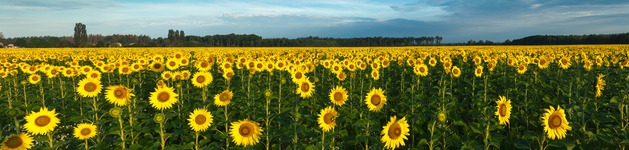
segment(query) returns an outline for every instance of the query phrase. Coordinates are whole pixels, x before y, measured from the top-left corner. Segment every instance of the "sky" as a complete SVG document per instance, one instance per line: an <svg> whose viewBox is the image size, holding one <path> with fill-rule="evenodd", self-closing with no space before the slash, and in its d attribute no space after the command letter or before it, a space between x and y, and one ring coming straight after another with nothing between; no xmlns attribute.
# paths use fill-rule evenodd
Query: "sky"
<svg viewBox="0 0 629 150"><path fill-rule="evenodd" d="M438 0L405 1L401 0L257 0L247 1L217 0L41 0L0 0L0 31L6 37L41 36L73 36L75 23L81 22L86 25L88 34L127 34L148 35L153 38L166 37L169 29L182 30L188 35L196 35L200 36L231 33L260 35L264 38L293 38L311 36L344 38L381 36L386 37L401 37L442 36L444 43L465 42L469 40L489 40L497 42L534 35L572 35L595 34L624 33L629 31L629 1L615 0Z"/></svg>

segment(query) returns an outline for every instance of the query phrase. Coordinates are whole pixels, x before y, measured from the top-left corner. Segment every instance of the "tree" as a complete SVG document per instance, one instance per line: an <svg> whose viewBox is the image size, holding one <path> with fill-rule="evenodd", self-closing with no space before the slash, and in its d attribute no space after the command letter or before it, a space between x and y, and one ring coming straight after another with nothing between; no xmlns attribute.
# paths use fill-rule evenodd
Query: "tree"
<svg viewBox="0 0 629 150"><path fill-rule="evenodd" d="M85 24L80 23L76 23L75 25L74 32L74 42L75 46L80 47L84 47L88 45L87 40L88 40L87 31L86 33L86 28Z"/></svg>

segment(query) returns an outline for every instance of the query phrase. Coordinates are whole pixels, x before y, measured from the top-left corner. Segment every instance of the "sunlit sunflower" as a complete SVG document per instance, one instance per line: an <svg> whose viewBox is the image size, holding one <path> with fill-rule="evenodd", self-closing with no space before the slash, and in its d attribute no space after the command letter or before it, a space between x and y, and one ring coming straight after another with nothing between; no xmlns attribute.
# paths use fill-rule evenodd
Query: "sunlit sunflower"
<svg viewBox="0 0 629 150"><path fill-rule="evenodd" d="M173 104L177 103L178 99L177 100L178 94L174 93L174 89L170 87L165 86L163 87L156 87L155 92L151 92L149 104L150 102L151 106L159 110L167 109L171 108Z"/></svg>
<svg viewBox="0 0 629 150"><path fill-rule="evenodd" d="M28 78L29 83L34 84L36 84L40 82L41 80L41 76L37 75L39 74L33 73L35 74L31 74Z"/></svg>
<svg viewBox="0 0 629 150"><path fill-rule="evenodd" d="M338 116L338 112L331 107L329 106L326 108L321 110L319 115L318 116L318 121L319 127L324 131L322 132L327 132L334 128L336 125L336 119Z"/></svg>
<svg viewBox="0 0 629 150"><path fill-rule="evenodd" d="M48 133L49 132L54 131L55 128L60 121L56 116L57 116L54 109L50 111L45 107L41 107L39 112L33 112L29 115L25 117L26 123L24 126L27 132L33 135L44 135Z"/></svg>
<svg viewBox="0 0 629 150"><path fill-rule="evenodd" d="M496 109L495 115L498 116L499 122L502 125L508 124L509 122L512 107L511 105L511 101L504 96L500 96L499 98L500 99L496 101L497 107L497 111Z"/></svg>
<svg viewBox="0 0 629 150"><path fill-rule="evenodd" d="M87 123L83 123L78 125L74 129L74 137L80 139L78 140L82 140L89 139L93 137L97 134L97 126Z"/></svg>
<svg viewBox="0 0 629 150"><path fill-rule="evenodd" d="M587 59L583 61L583 68L588 71L590 71L592 68L593 64L589 59L588 61Z"/></svg>
<svg viewBox="0 0 629 150"><path fill-rule="evenodd" d="M5 138L1 145L0 149L5 150L26 150L31 148L33 144L33 138L28 135L28 134L21 133L19 134L15 134Z"/></svg>
<svg viewBox="0 0 629 150"><path fill-rule="evenodd" d="M571 65L571 61L569 57L562 57L559 62L559 66L563 69L564 69L564 70L569 68Z"/></svg>
<svg viewBox="0 0 629 150"><path fill-rule="evenodd" d="M392 116L386 126L383 126L383 129L381 133L381 142L385 143L385 148L390 149L395 149L401 146L405 146L405 144L404 140L407 140L410 133L409 125L407 122L405 117L401 118L402 119L397 120L396 116Z"/></svg>
<svg viewBox="0 0 629 150"><path fill-rule="evenodd" d="M234 143L239 146L252 146L258 143L263 130L261 128L257 122L254 122L247 119L243 120L241 120L236 122L232 122L231 125L230 131L230 135L232 138Z"/></svg>
<svg viewBox="0 0 629 150"><path fill-rule="evenodd" d="M171 58L167 60L166 63L166 67L170 70L174 70L178 69L180 65L179 62L180 62L179 60L174 58Z"/></svg>
<svg viewBox="0 0 629 150"><path fill-rule="evenodd" d="M230 80L234 77L234 73L233 69L225 69L222 74L222 77L229 81Z"/></svg>
<svg viewBox="0 0 629 150"><path fill-rule="evenodd" d="M606 76L602 74L598 74L600 75L597 78L596 86L596 90L595 97L599 97L602 96L602 92L604 89L604 87L606 84L605 80L602 78Z"/></svg>
<svg viewBox="0 0 629 150"><path fill-rule="evenodd" d="M191 80L192 84L196 87L201 88L205 87L210 84L213 80L213 77L211 73L207 72L196 72Z"/></svg>
<svg viewBox="0 0 629 150"><path fill-rule="evenodd" d="M149 63L150 70L154 71L155 72L160 72L164 70L164 68L165 68L163 63L162 62L154 61L150 64Z"/></svg>
<svg viewBox="0 0 629 150"><path fill-rule="evenodd" d="M540 69L544 69L548 68L549 64L550 64L546 57L540 57L539 59L538 66Z"/></svg>
<svg viewBox="0 0 629 150"><path fill-rule="evenodd" d="M220 93L215 95L214 98L214 104L218 106L224 106L228 105L231 101L233 97L233 93L232 92L228 90L225 90Z"/></svg>
<svg viewBox="0 0 629 150"><path fill-rule="evenodd" d="M169 71L164 71L163 73L162 71L161 78L164 80L171 80L169 79L173 78L173 72Z"/></svg>
<svg viewBox="0 0 629 150"><path fill-rule="evenodd" d="M478 66L476 67L478 68L476 68L474 73L476 77L481 77L482 76L484 67L480 65Z"/></svg>
<svg viewBox="0 0 629 150"><path fill-rule="evenodd" d="M314 87L316 86L306 77L306 78L300 81L300 83L298 83L298 86L296 90L296 94L298 94L303 98L305 99L311 97L315 91Z"/></svg>
<svg viewBox="0 0 629 150"><path fill-rule="evenodd" d="M338 106L342 106L347 101L348 97L347 90L344 88L340 86L336 86L335 88L331 90L330 95L329 94L331 102Z"/></svg>
<svg viewBox="0 0 629 150"><path fill-rule="evenodd" d="M199 71L207 71L211 69L211 65L212 65L210 62L203 60L199 61L198 61L195 66Z"/></svg>
<svg viewBox="0 0 629 150"><path fill-rule="evenodd" d="M378 89L374 88L366 95L365 102L366 103L370 111L372 111L377 112L381 110L386 103L387 100L383 90L379 88Z"/></svg>
<svg viewBox="0 0 629 150"><path fill-rule="evenodd" d="M128 75L132 73L132 71L131 67L127 65L123 65L123 66L118 67L118 74L124 75Z"/></svg>
<svg viewBox="0 0 629 150"><path fill-rule="evenodd" d="M347 77L348 76L344 73L346 72L341 72L337 74L336 75L337 79L340 81L344 81Z"/></svg>
<svg viewBox="0 0 629 150"><path fill-rule="evenodd" d="M295 71L291 73L291 77L293 82L297 84L298 84L302 81L300 80L304 80L306 77L302 71Z"/></svg>
<svg viewBox="0 0 629 150"><path fill-rule="evenodd" d="M519 74L523 74L527 71L527 67L526 63L523 62L521 63L517 66L517 71Z"/></svg>
<svg viewBox="0 0 629 150"><path fill-rule="evenodd" d="M423 64L417 65L414 67L414 72L415 74L423 77L428 75L428 68L425 64L421 63Z"/></svg>
<svg viewBox="0 0 629 150"><path fill-rule="evenodd" d="M95 70L91 71L90 73L86 74L86 78L92 78L90 79L100 80L101 78L101 73L99 71Z"/></svg>
<svg viewBox="0 0 629 150"><path fill-rule="evenodd" d="M437 62L437 60L433 57L432 56L429 60L429 65L432 67L436 66Z"/></svg>
<svg viewBox="0 0 629 150"><path fill-rule="evenodd" d="M457 78L461 75L461 71L457 66L453 66L455 67L452 67L452 75Z"/></svg>
<svg viewBox="0 0 629 150"><path fill-rule="evenodd" d="M136 96L132 93L132 90L122 85L112 85L114 86L109 86L106 88L105 95L106 93L105 97L109 103L113 104L120 107L128 104L130 100L130 97Z"/></svg>
<svg viewBox="0 0 629 150"><path fill-rule="evenodd" d="M374 69L370 74L371 76L374 80L378 80L380 76L380 75L379 71Z"/></svg>
<svg viewBox="0 0 629 150"><path fill-rule="evenodd" d="M196 132L202 132L206 130L211 126L213 121L213 117L211 113L206 110L205 108L201 108L201 109L198 108L191 112L188 120L189 122L189 126Z"/></svg>
<svg viewBox="0 0 629 150"><path fill-rule="evenodd" d="M548 106L551 108L549 109L545 109L546 113L544 113L542 117L543 121L544 130L547 134L548 138L554 140L555 138L559 139L563 139L567 134L567 130L573 129L569 126L569 122L567 121L564 109L562 109L558 105L556 110L552 106Z"/></svg>
<svg viewBox="0 0 629 150"><path fill-rule="evenodd" d="M96 79L89 78L85 78L78 82L77 92L83 97L96 97L101 92L102 88L102 86L100 80Z"/></svg>

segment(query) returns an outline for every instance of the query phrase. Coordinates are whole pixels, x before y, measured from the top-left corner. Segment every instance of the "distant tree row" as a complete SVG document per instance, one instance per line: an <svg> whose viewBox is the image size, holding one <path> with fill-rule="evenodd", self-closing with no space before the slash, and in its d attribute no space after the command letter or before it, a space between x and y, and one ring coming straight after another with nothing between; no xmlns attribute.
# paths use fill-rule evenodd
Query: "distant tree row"
<svg viewBox="0 0 629 150"><path fill-rule="evenodd" d="M617 34L601 34L579 35L538 35L530 36L519 39L511 40L513 41L507 40L502 44L521 45L546 45L555 44L559 45L568 44L629 44L629 33L619 33Z"/></svg>

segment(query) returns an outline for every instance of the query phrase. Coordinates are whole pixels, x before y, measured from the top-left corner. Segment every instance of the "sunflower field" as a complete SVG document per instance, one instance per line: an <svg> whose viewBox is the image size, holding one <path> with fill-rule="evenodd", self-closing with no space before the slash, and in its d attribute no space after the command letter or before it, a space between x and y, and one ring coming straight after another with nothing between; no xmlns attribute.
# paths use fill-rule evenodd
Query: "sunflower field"
<svg viewBox="0 0 629 150"><path fill-rule="evenodd" d="M581 45L577 46L441 46L419 47L332 47L266 48L122 48L4 49L0 51L0 138L2 150L45 149L283 149L291 150L312 149L575 149L626 149L629 142L629 45Z"/></svg>

